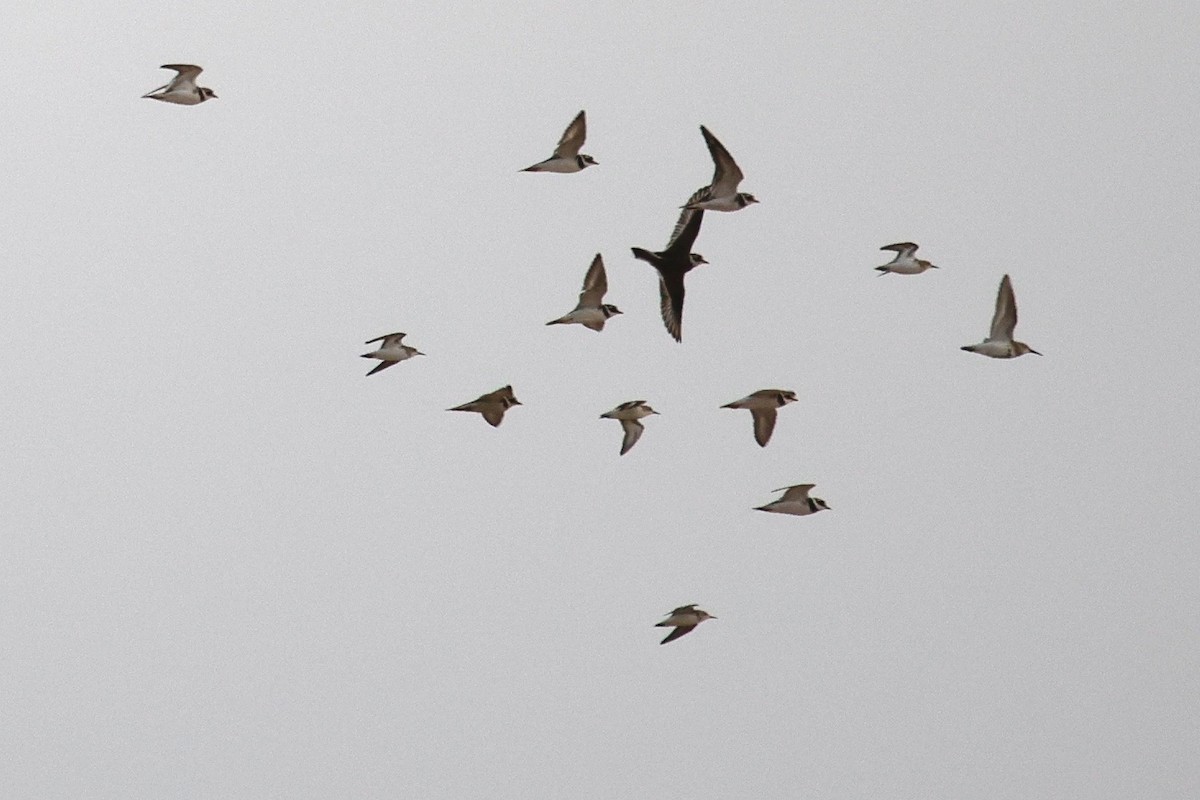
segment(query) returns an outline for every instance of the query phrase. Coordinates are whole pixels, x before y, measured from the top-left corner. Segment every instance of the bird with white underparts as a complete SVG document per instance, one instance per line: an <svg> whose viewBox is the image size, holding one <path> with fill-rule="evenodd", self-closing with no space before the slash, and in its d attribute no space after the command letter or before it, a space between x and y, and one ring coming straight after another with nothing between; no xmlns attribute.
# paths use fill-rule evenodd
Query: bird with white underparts
<svg viewBox="0 0 1200 800"><path fill-rule="evenodd" d="M782 488L773 491L784 491L783 495L778 499L755 509L768 512L802 516L813 514L823 510L830 510L828 504L822 499L808 496L816 484L801 484Z"/></svg>
<svg viewBox="0 0 1200 800"><path fill-rule="evenodd" d="M141 97L181 105L196 105L217 97L214 91L206 87L199 87L195 81L203 70L199 66L183 64L167 64L160 68L177 71L176 77L166 84L153 90Z"/></svg>
<svg viewBox="0 0 1200 800"><path fill-rule="evenodd" d="M1001 281L995 304L995 309L988 337L983 342L972 345L963 346L959 349L999 359L1011 359L1030 353L1043 355L1025 343L1013 339L1017 318L1017 306L1010 276L1005 274Z"/></svg>
<svg viewBox="0 0 1200 800"><path fill-rule="evenodd" d="M674 628L659 644L665 644L673 641L691 632L702 622L716 617L697 607L697 603L676 608L668 614L666 619L656 624L655 627L669 627Z"/></svg>
<svg viewBox="0 0 1200 800"><path fill-rule="evenodd" d="M903 242L883 246L879 250L888 251L895 251L897 255L887 264L875 268L881 276L888 274L915 275L932 268L939 268L931 262L915 258L915 254L919 246L910 242Z"/></svg>
<svg viewBox="0 0 1200 800"><path fill-rule="evenodd" d="M749 205L760 202L751 194L736 191L744 177L741 170L726 148L705 126L701 125L701 131L707 145L714 164L714 173L711 184L704 187L682 207L687 208L726 212L734 212L745 208Z"/></svg>
<svg viewBox="0 0 1200 800"><path fill-rule="evenodd" d="M378 349L362 355L363 358L379 359L381 363L377 365L365 375L369 376L416 356L425 354L413 347L402 344L406 333L398 332L384 335L368 341L364 344L381 343Z"/></svg>
<svg viewBox="0 0 1200 800"><path fill-rule="evenodd" d="M564 131L551 157L520 171L529 172L575 173L598 163L592 156L578 153L586 140L586 115L582 109Z"/></svg>
<svg viewBox="0 0 1200 800"><path fill-rule="evenodd" d="M601 415L601 419L614 419L620 421L624 434L620 451L620 456L625 454L638 442L645 428L640 420L648 416L660 414L642 400L635 400L620 404L615 408Z"/></svg>
<svg viewBox="0 0 1200 800"><path fill-rule="evenodd" d="M623 313L614 305L602 303L603 299L608 290L607 275L601 254L597 252L586 274L576 307L570 313L544 324L548 325L571 324L578 324L598 332L603 331L605 324L611 317Z"/></svg>
<svg viewBox="0 0 1200 800"><path fill-rule="evenodd" d="M797 401L796 393L792 390L772 389L762 389L740 399L724 405L720 408L741 409L751 410L755 441L762 447L766 446L772 435L776 422L778 409L786 405Z"/></svg>

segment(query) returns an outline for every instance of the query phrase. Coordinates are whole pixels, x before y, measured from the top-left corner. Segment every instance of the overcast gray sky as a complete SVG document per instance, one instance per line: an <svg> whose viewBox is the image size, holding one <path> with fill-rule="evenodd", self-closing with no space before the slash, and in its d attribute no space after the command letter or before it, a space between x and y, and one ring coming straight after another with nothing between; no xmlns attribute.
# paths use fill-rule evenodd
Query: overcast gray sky
<svg viewBox="0 0 1200 800"><path fill-rule="evenodd" d="M17 3L0 26L3 153L0 431L5 479L0 501L1 793L7 798L1022 798L1193 798L1200 795L1197 362L1195 354L1200 12L1195 3L480 3ZM707 214L696 248L712 263L690 273L682 346L662 330L654 272L627 248L664 246L681 202L712 175L701 122L729 146L761 204L735 214ZM1002 362L959 351L985 335L999 278L1008 272L1022 311L1017 336L1045 354ZM570 310L593 253L603 252L618 316L603 334L542 324ZM517 174L545 156L579 108L587 109L594 167L576 175ZM219 99L191 108L142 100L172 62L198 63ZM796 389L766 450L754 445L748 413L717 408L760 387ZM781 485L812 481L833 510L802 519L754 512ZM428 355L367 379L363 341L396 329ZM522 402L498 429L445 409L509 382ZM876 276L880 245L909 239L943 269L914 277ZM631 398L660 409L635 450L619 458L620 426L597 415ZM660 614L693 602L719 617L663 648Z"/></svg>

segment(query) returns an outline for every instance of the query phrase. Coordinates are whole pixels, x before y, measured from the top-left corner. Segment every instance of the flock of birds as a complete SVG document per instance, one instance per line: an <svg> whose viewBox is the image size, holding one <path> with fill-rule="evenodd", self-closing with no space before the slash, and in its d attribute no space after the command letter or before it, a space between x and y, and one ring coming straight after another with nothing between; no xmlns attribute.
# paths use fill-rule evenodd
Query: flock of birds
<svg viewBox="0 0 1200 800"><path fill-rule="evenodd" d="M665 248L661 252L632 247L634 257L650 264L659 274L660 313L666 330L677 342L681 342L686 273L707 262L702 255L692 252L706 211L735 212L759 202L752 194L738 191L744 175L726 147L703 125L700 129L715 166L711 183L695 191L685 203ZM1008 359L1039 352L1013 338L1018 313L1011 278L1006 273L1001 280L989 333L983 341L960 349L993 358ZM601 254L597 254L588 269L575 309L545 325L577 324L601 333L609 319L622 313L616 306L602 302L607 291L607 275ZM592 156L580 153L586 139L586 112L581 110L567 127L550 157L520 171L574 174L598 163ZM755 441L765 448L775 428L778 409L797 400L794 390L762 389L721 407L751 411ZM196 105L218 97L212 90L195 83L203 69L195 65L169 64L161 68L176 71L176 78L142 97L180 105ZM778 499L754 510L802 516L830 509L824 500L809 495L815 484L799 484L774 490L784 492ZM600 417L619 421L624 432L620 452L623 456L638 442L644 430L642 419L659 413L641 399L622 403ZM490 426L499 427L507 410L521 404L509 385L447 410L479 413ZM369 376L424 353L402 342L407 334L398 331L367 341L380 347L361 356L380 361L368 372ZM881 250L897 253L891 262L875 268L880 274L917 275L937 266L916 257L917 243L905 242L882 246ZM701 623L715 617L693 603L673 609L656 627L673 628L660 644L666 644L691 632Z"/></svg>

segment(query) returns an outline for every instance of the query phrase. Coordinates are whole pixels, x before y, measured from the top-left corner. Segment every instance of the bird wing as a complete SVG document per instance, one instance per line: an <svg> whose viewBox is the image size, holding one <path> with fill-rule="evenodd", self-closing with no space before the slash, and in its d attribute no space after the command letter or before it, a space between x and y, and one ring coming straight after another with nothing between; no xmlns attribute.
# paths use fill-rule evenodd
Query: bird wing
<svg viewBox="0 0 1200 800"><path fill-rule="evenodd" d="M620 456L626 454L637 442L640 438L644 430L644 426L638 420L621 420L621 425L624 431L624 435L620 452Z"/></svg>
<svg viewBox="0 0 1200 800"><path fill-rule="evenodd" d="M690 613L694 612L698 605L699 604L691 604L673 609L668 615L669 618L679 614Z"/></svg>
<svg viewBox="0 0 1200 800"><path fill-rule="evenodd" d="M676 626L659 644L665 644L675 640L689 633L695 629L696 625L691 625L687 626Z"/></svg>
<svg viewBox="0 0 1200 800"><path fill-rule="evenodd" d="M553 155L555 159L561 158L574 159L578 154L586 138L586 120L585 111L581 110L565 130L557 145Z"/></svg>
<svg viewBox="0 0 1200 800"><path fill-rule="evenodd" d="M377 337L364 343L365 344L371 344L377 342L383 342L382 348L388 348L398 344L402 341L406 334L401 332L396 332Z"/></svg>
<svg viewBox="0 0 1200 800"><path fill-rule="evenodd" d="M773 491L784 491L783 495L778 501L806 500L811 489L815 487L815 484L803 484L801 485L796 485L775 490Z"/></svg>
<svg viewBox="0 0 1200 800"><path fill-rule="evenodd" d="M497 427L501 424L506 408L501 405L489 404L479 410L483 417L491 426Z"/></svg>
<svg viewBox="0 0 1200 800"><path fill-rule="evenodd" d="M765 447L769 441L776 423L777 414L775 409L753 409L752 412L755 440L761 447Z"/></svg>
<svg viewBox="0 0 1200 800"><path fill-rule="evenodd" d="M1009 275L1005 274L1002 279L997 296L995 310L990 329L988 341L1011 341L1017 321L1017 308L1012 284Z"/></svg>
<svg viewBox="0 0 1200 800"><path fill-rule="evenodd" d="M667 273L660 272L660 311L665 326L669 333L677 342L681 342L681 325L685 291L683 274L675 272Z"/></svg>
<svg viewBox="0 0 1200 800"><path fill-rule="evenodd" d="M579 307L595 308L600 306L608 288L606 272L601 254L597 253L585 277L579 300Z"/></svg>
<svg viewBox="0 0 1200 800"><path fill-rule="evenodd" d="M722 197L736 194L737 188L744 177L743 173L727 150L706 127L702 125L701 130L715 165L713 180L710 186L711 196Z"/></svg>
<svg viewBox="0 0 1200 800"><path fill-rule="evenodd" d="M673 250L674 246L681 238L686 228L695 220L695 230L692 234L684 253L689 253L699 231L703 210L689 209L685 207L693 203L708 198L709 194L709 187L703 187L694 192L684 205L684 209L681 213L673 230L664 252Z"/></svg>
<svg viewBox="0 0 1200 800"><path fill-rule="evenodd" d="M381 360L379 364L369 371L366 375L369 376L395 365L399 361Z"/></svg>
<svg viewBox="0 0 1200 800"><path fill-rule="evenodd" d="M882 247L879 250L888 251L894 251L898 254L894 260L906 259L912 257L918 249L918 245L910 242L904 242L887 245Z"/></svg>
<svg viewBox="0 0 1200 800"><path fill-rule="evenodd" d="M172 88L188 83L195 85L196 80L203 70L200 66L181 64L169 64L161 66L162 69L169 69L178 72L177 76L167 84L168 92Z"/></svg>

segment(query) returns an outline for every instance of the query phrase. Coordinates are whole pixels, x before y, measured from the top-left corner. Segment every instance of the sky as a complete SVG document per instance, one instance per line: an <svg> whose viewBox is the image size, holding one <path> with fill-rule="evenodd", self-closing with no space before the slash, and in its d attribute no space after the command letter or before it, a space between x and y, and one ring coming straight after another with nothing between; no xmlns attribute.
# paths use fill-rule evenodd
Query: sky
<svg viewBox="0 0 1200 800"><path fill-rule="evenodd" d="M0 785L6 798L922 798L1193 798L1200 794L1200 516L1191 501L1200 472L1200 365L1189 352L1200 298L1191 269L1200 195L1198 9L1194 3L616 3L84 3L65 8L16 0L0 29L3 52L1 352L0 659ZM733 214L707 213L695 249L711 262L690 273L681 345L662 329L655 274L628 247L663 248L683 200L712 177L700 123L727 145L761 204ZM999 278L1008 273L1021 311L1016 335L1044 354L1000 362L958 350L986 335ZM616 316L603 333L543 323L570 311L594 253L604 254ZM517 172L544 157L581 107L597 166L571 176ZM767 449L754 444L749 413L718 406L768 386L796 390ZM188 108L140 99L168 79L162 63L198 63L218 99ZM790 483L814 483L832 510L801 518L752 511ZM365 341L395 330L427 354L366 379ZM508 383L522 402L497 429L448 409ZM632 398L660 410L633 451L619 457L620 426L598 415ZM883 244L911 239L939 269L917 276L875 276ZM718 616L667 647L655 622L687 602Z"/></svg>

